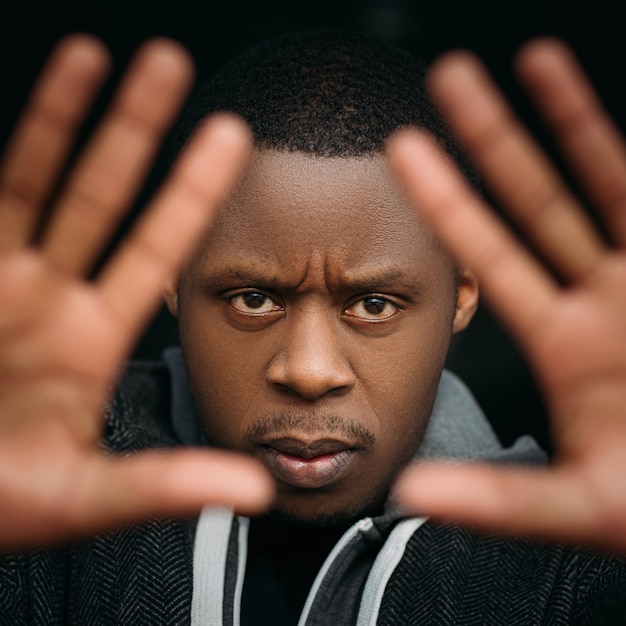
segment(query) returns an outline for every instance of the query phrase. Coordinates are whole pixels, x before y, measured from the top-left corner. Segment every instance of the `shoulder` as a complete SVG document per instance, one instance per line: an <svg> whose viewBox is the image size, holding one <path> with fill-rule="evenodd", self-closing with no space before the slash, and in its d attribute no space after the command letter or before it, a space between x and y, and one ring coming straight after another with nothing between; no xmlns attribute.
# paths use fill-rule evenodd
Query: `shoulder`
<svg viewBox="0 0 626 626"><path fill-rule="evenodd" d="M445 618L444 622L457 624L550 623L611 623L611 617L626 614L626 561L612 556L532 540L514 539L482 534L453 525L428 522L417 531L407 545L404 556L389 581L381 608L382 624L386 615L403 616L403 623L430 623Z"/></svg>
<svg viewBox="0 0 626 626"><path fill-rule="evenodd" d="M171 383L169 371L162 361L133 361L128 364L106 411L107 426L104 439L104 445L114 451L123 452L147 448L180 445L173 430L171 420Z"/></svg>

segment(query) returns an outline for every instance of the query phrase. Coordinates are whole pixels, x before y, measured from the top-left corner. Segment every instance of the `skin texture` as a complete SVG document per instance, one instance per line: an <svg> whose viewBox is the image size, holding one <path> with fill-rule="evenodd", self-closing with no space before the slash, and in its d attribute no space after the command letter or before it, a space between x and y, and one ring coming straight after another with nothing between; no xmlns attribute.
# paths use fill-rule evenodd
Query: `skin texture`
<svg viewBox="0 0 626 626"><path fill-rule="evenodd" d="M208 440L215 446L246 452L260 459L278 480L274 514L303 523L338 523L380 511L398 469L410 459L419 443L432 406L451 335L467 325L476 307L477 283L468 272L457 273L453 262L403 195L382 158L321 158L299 153L265 151L255 154L243 178L197 253L167 296L171 311L179 317L181 340L195 400ZM297 469L300 460L331 453L330 468L323 471ZM275 449L290 453L286 478Z"/></svg>
<svg viewBox="0 0 626 626"><path fill-rule="evenodd" d="M399 138L392 148L392 159L409 192L459 259L477 272L486 298L522 347L542 387L550 415L555 457L546 470L498 469L468 464L460 468L424 465L407 472L398 485L397 496L409 510L457 520L486 529L534 535L626 552L624 529L626 505L624 440L626 431L626 146L571 51L562 42L543 38L521 49L516 65L521 80L543 116L588 199L592 200L606 234L601 233L587 214L582 203L521 124L476 57L466 53L451 54L437 63L431 76L432 91L493 192L538 252L533 253L511 234L483 202L467 188L427 137L410 135Z"/></svg>
<svg viewBox="0 0 626 626"><path fill-rule="evenodd" d="M191 83L192 69L188 55L176 44L161 39L147 43L138 52L118 90L112 106L66 180L57 180L75 133L107 71L108 55L100 43L86 36L75 36L62 41L53 53L8 146L0 173L0 497L3 502L0 549L34 546L90 534L152 516L187 515L212 502L251 513L260 511L271 501L272 485L260 466L249 459L212 451L153 451L121 459L104 453L99 444L104 424L102 409L123 361L160 300L165 281L177 273L186 256L243 167L250 148L246 131L239 122L227 117L214 118L201 129L129 235L119 244L93 282L85 278L136 190L164 133ZM61 191L41 229L45 203L57 184Z"/></svg>

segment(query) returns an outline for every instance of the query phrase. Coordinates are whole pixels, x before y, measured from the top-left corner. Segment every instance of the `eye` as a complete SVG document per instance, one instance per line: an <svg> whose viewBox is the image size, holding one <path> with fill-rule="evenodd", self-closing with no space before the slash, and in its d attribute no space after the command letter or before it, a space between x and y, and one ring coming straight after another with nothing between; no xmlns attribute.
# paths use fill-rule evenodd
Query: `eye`
<svg viewBox="0 0 626 626"><path fill-rule="evenodd" d="M237 294L226 299L230 305L237 310L243 313L255 315L260 315L284 309L271 298L265 294L259 292L252 291Z"/></svg>
<svg viewBox="0 0 626 626"><path fill-rule="evenodd" d="M386 298L374 296L368 296L357 301L353 304L345 309L344 313L350 316L369 321L380 321L388 319L395 315L398 311L399 307Z"/></svg>

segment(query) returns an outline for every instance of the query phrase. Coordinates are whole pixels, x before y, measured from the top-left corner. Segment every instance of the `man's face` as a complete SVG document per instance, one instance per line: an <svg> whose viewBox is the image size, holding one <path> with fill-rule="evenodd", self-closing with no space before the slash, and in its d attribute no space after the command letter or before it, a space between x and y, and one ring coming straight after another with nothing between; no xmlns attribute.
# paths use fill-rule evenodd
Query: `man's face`
<svg viewBox="0 0 626 626"><path fill-rule="evenodd" d="M180 334L194 399L210 444L246 452L260 459L277 480L276 514L305 523L337 523L380 511L397 470L412 457L420 441L432 407L451 334L467 324L475 307L476 285L471 276L461 271L457 288L453 263L403 196L382 158L323 158L296 153L266 151L256 153L243 180L180 278L179 287L167 296L171 310L179 316Z"/></svg>

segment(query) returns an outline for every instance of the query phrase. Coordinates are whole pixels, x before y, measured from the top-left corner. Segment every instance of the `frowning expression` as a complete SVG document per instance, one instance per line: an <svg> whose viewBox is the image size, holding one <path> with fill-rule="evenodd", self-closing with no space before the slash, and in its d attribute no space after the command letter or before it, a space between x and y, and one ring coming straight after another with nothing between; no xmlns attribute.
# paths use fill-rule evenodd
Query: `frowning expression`
<svg viewBox="0 0 626 626"><path fill-rule="evenodd" d="M243 179L167 299L171 309L179 317L180 335L195 402L206 433L212 445L244 451L259 458L277 479L276 513L307 523L346 521L380 509L397 470L410 459L418 446L433 403L451 335L469 323L476 301L476 283L468 273L458 271L416 212L409 206L382 157L324 158L297 153L265 151L256 153Z"/></svg>

